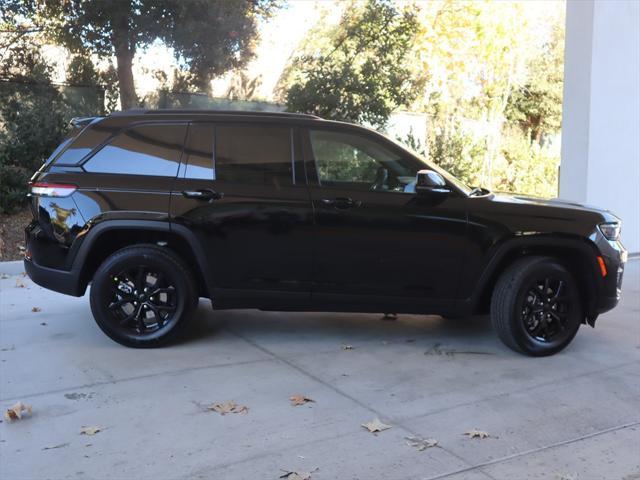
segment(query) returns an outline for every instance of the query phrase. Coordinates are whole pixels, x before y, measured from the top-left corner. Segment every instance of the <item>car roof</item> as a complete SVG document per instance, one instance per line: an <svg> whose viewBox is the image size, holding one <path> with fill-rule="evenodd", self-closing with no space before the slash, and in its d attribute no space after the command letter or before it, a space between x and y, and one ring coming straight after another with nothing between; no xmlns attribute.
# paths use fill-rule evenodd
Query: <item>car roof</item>
<svg viewBox="0 0 640 480"><path fill-rule="evenodd" d="M322 120L322 118L314 115L308 114L287 112L269 111L222 110L194 109L133 109L129 110L113 112L110 116L113 117L141 117L139 116L161 117L165 118L170 117L179 117L183 118L186 116L201 117L205 116L226 117L236 117L241 116L246 117L273 118L316 120Z"/></svg>

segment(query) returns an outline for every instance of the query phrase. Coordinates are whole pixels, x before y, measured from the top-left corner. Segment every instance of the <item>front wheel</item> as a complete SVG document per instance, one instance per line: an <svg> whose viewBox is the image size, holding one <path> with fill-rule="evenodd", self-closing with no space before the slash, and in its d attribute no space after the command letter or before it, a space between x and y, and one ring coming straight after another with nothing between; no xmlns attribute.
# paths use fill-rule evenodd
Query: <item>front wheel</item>
<svg viewBox="0 0 640 480"><path fill-rule="evenodd" d="M198 298L192 273L182 260L171 251L152 245L138 245L124 248L115 252L103 262L94 275L90 293L91 309L96 322L103 332L120 344L131 347L153 347L162 345L175 338L179 331L183 329L196 307Z"/></svg>
<svg viewBox="0 0 640 480"><path fill-rule="evenodd" d="M575 279L560 263L549 257L527 257L517 261L502 274L497 283L491 300L491 317L492 323L501 340L513 350L533 356L543 356L555 354L565 348L573 339L582 323L583 313L579 291Z"/></svg>

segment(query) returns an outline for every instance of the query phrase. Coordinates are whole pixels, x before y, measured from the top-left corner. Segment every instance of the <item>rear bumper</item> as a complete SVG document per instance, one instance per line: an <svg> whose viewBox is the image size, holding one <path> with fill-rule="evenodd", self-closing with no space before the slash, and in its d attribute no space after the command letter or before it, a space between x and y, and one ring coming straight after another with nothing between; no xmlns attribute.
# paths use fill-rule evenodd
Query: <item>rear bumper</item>
<svg viewBox="0 0 640 480"><path fill-rule="evenodd" d="M44 267L33 262L33 260L25 258L24 263L25 271L31 280L35 283L45 288L61 293L78 297L83 296L86 289L82 287L77 274L73 271L67 271Z"/></svg>

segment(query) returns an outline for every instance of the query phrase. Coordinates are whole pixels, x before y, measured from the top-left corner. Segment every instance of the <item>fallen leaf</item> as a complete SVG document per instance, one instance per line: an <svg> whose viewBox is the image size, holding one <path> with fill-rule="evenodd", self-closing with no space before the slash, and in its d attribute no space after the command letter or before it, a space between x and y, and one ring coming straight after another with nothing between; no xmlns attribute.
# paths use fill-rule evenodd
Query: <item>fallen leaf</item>
<svg viewBox="0 0 640 480"><path fill-rule="evenodd" d="M280 469L285 473L279 477L288 480L311 480L312 473L313 473L320 469L317 467L309 472L301 471L291 471Z"/></svg>
<svg viewBox="0 0 640 480"><path fill-rule="evenodd" d="M344 344L340 347L344 350L353 350L353 346L348 344Z"/></svg>
<svg viewBox="0 0 640 480"><path fill-rule="evenodd" d="M306 403L312 402L315 403L315 402L316 401L311 398L301 394L296 394L292 396L291 395L290 400L292 405L295 406L303 405Z"/></svg>
<svg viewBox="0 0 640 480"><path fill-rule="evenodd" d="M79 434L83 435L87 435L92 436L103 430L102 427L98 426L83 426L80 430Z"/></svg>
<svg viewBox="0 0 640 480"><path fill-rule="evenodd" d="M392 426L390 425L385 424L382 422L377 418L367 423L361 425L365 428L372 433L379 432L392 428Z"/></svg>
<svg viewBox="0 0 640 480"><path fill-rule="evenodd" d="M15 284L15 288L25 288L26 286L24 282L19 278L17 278Z"/></svg>
<svg viewBox="0 0 640 480"><path fill-rule="evenodd" d="M70 444L68 443L64 443L60 444L51 446L47 446L41 449L44 451L45 450L49 450L61 448L67 447Z"/></svg>
<svg viewBox="0 0 640 480"><path fill-rule="evenodd" d="M484 431L474 429L464 433L464 435L466 435L470 438L477 438L482 439L490 437L490 434Z"/></svg>
<svg viewBox="0 0 640 480"><path fill-rule="evenodd" d="M32 307L31 312L38 313L36 312L41 312L42 309L39 307L34 307L36 306Z"/></svg>
<svg viewBox="0 0 640 480"><path fill-rule="evenodd" d="M27 414L30 415L32 414L32 407L29 405L21 402L17 402L17 403L8 409L6 411L4 416L6 420L11 421L22 419L23 415Z"/></svg>
<svg viewBox="0 0 640 480"><path fill-rule="evenodd" d="M438 440L430 438L424 439L420 437L404 437L407 441L407 445L415 448L419 451L423 451L428 448L436 447L438 444Z"/></svg>
<svg viewBox="0 0 640 480"><path fill-rule="evenodd" d="M207 407L208 410L212 410L224 415L228 413L244 414L248 413L248 407L236 404L237 403L231 400L224 403L219 403L213 404Z"/></svg>
<svg viewBox="0 0 640 480"><path fill-rule="evenodd" d="M41 322L41 324L39 325L43 326L47 326L47 323L45 322Z"/></svg>

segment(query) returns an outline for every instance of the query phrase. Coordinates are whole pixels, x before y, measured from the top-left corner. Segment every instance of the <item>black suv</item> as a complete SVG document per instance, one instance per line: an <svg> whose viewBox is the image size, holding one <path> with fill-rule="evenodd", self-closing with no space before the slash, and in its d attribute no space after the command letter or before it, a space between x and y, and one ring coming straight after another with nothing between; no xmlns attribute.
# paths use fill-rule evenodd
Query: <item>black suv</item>
<svg viewBox="0 0 640 480"><path fill-rule="evenodd" d="M34 219L26 229L25 269L35 283L67 295L82 296L91 282L90 305L99 327L116 342L133 347L157 346L175 337L193 314L199 297L210 298L214 309L255 308L266 310L430 313L453 317L489 312L499 337L511 348L532 355L551 355L567 346L583 322L593 326L597 316L618 304L626 252L619 240L620 220L609 212L565 202L493 194L481 188L471 188L378 133L362 127L301 114L172 110L168 111L130 111L105 117L74 119L72 132L33 177L29 188Z"/></svg>

